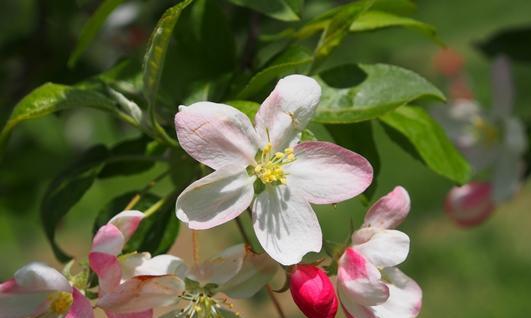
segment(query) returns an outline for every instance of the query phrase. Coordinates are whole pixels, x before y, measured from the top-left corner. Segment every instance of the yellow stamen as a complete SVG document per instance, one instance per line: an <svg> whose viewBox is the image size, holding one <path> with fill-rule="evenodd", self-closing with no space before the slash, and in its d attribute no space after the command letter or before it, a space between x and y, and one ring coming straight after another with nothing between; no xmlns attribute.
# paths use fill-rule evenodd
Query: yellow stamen
<svg viewBox="0 0 531 318"><path fill-rule="evenodd" d="M71 293L64 292L60 291L62 292L56 292L49 295L48 298L50 302L50 309L53 313L58 314L63 314L67 313L73 301L73 297Z"/></svg>
<svg viewBox="0 0 531 318"><path fill-rule="evenodd" d="M286 176L283 169L283 166L297 160L293 152L293 148L287 148L280 152L271 153L273 144L269 143L263 148L258 164L254 168L254 172L259 179L265 184L286 184Z"/></svg>

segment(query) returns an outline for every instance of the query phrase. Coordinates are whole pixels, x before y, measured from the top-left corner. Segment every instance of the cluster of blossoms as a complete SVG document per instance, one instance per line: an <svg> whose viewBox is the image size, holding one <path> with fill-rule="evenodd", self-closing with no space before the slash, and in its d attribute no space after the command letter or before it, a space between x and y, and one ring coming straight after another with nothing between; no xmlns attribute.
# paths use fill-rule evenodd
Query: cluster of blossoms
<svg viewBox="0 0 531 318"><path fill-rule="evenodd" d="M488 114L473 98L460 71L460 65L455 66L452 72L442 72L450 77L453 102L450 106L444 105L434 107L432 111L433 116L438 120L454 143L463 153L472 166L474 173L478 176L478 180L460 187L455 187L449 192L445 204L446 213L460 226L471 226L483 222L494 210L496 205L509 199L520 189L521 179L524 169L522 157L526 149L527 139L524 127L520 120L512 114L514 94L509 61L506 57L501 56L496 58L492 66L492 82L493 104ZM489 176L484 180L485 173Z"/></svg>
<svg viewBox="0 0 531 318"><path fill-rule="evenodd" d="M278 269L278 265L265 254L259 255L252 252L242 244L230 247L218 255L190 268L178 257L164 254L153 257L148 253L133 253L120 255L125 244L137 228L143 217L143 213L136 211L125 211L120 213L99 229L93 240L91 250L88 256L89 267L98 277L99 287L96 291L89 281L88 268L84 268L78 275L63 274L43 263L31 263L18 270L12 279L0 284L0 318L54 317L77 318L92 318L96 307L103 310L109 318L151 318L155 308L181 304L181 308L170 311L164 317L221 317L222 312L229 309L231 305L226 298L216 298L217 293L222 292L232 298L250 298L269 281Z"/></svg>
<svg viewBox="0 0 531 318"><path fill-rule="evenodd" d="M409 251L409 237L402 232L394 230L404 219L408 214L410 206L409 194L401 187L396 187L393 191L380 199L368 210L363 226L352 235L352 246L346 248L339 259L337 279L337 297L330 279L323 270L313 265L297 265L290 278L290 288L294 300L308 318L334 318L338 308L338 299L347 317L364 318L403 318L416 317L420 311L422 302L422 291L415 281L408 277L396 267L406 259Z"/></svg>
<svg viewBox="0 0 531 318"><path fill-rule="evenodd" d="M215 171L188 186L178 197L176 203L176 216L194 230L208 229L235 219L249 207L252 213L252 226L259 242L267 254L256 254L243 244L233 246L205 262L188 267L177 256L161 255L153 257L148 253L122 253L123 248L144 217L140 211L124 211L114 217L95 234L87 264L78 275L64 275L46 265L33 263L17 271L14 278L0 285L0 318L55 317L78 318L93 318L95 308L103 309L109 318L152 318L155 308L177 305L162 317L214 318L228 316L230 304L221 294L234 298L249 298L269 283L282 264L290 274L290 286L294 301L308 317L334 317L340 302L348 317L365 318L414 318L420 312L422 293L418 285L396 267L405 260L409 251L409 236L395 229L409 213L410 201L408 193L401 187L397 187L370 208L360 229L352 234L352 244L334 261L337 265L337 297L331 282L324 270L309 264L299 264L308 252L321 252L323 239L319 222L310 204L334 204L351 198L363 192L372 182L373 168L363 156L331 143L316 141L301 141L301 134L313 116L321 95L321 88L314 79L300 75L291 75L280 80L257 112L253 125L247 116L231 106L209 102L201 102L181 107L175 117L176 130L180 145L194 158ZM95 288L89 270L97 276L99 286Z"/></svg>

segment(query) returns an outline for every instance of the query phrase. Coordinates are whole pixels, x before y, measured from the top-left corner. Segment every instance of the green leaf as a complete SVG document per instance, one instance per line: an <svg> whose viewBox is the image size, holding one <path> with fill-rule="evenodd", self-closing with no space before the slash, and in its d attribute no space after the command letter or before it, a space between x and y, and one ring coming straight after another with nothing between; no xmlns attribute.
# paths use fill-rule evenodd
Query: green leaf
<svg viewBox="0 0 531 318"><path fill-rule="evenodd" d="M315 61L314 62L314 66L319 65L325 57L328 57L334 48L338 46L349 32L349 29L353 22L362 14L371 7L374 2L373 0L363 0L358 2L353 3L346 6L335 14L326 27L316 48L314 54Z"/></svg>
<svg viewBox="0 0 531 318"><path fill-rule="evenodd" d="M408 106L403 106L380 117L380 120L404 137L410 144L399 141L399 144L408 151L414 151L430 169L439 174L457 183L462 184L466 183L469 179L470 175L470 168L468 163L453 145L443 130L427 112L420 108Z"/></svg>
<svg viewBox="0 0 531 318"><path fill-rule="evenodd" d="M70 167L51 182L46 191L41 206L40 213L46 236L51 244L54 253L57 259L62 262L66 262L71 258L58 245L55 239L55 233L58 226L63 218L82 197L91 186L108 156L108 150L103 146L99 145L90 149L83 154L80 161Z"/></svg>
<svg viewBox="0 0 531 318"><path fill-rule="evenodd" d="M185 0L166 10L161 18L158 22L151 36L148 44L146 53L144 57L143 70L144 94L150 105L154 105L158 91L170 40L171 40L174 28L182 12L193 0Z"/></svg>
<svg viewBox="0 0 531 318"><path fill-rule="evenodd" d="M268 1L260 0L228 0L232 3L239 6L246 7L259 12L276 19L283 21L295 21L300 20L300 12L304 4L304 0L266 0Z"/></svg>
<svg viewBox="0 0 531 318"><path fill-rule="evenodd" d="M318 78L322 86L322 94L320 104L317 109L314 121L324 123L352 123L372 119L382 115L400 106L422 98L433 98L444 101L445 97L439 90L425 79L413 72L399 67L383 64L366 65L362 64L360 68L367 76L359 85L350 88L332 87L322 80ZM349 70L346 66L339 66L336 71ZM352 75L357 79L360 75L356 72Z"/></svg>
<svg viewBox="0 0 531 318"><path fill-rule="evenodd" d="M438 43L442 44L441 40L437 36L435 28L428 24L406 17L400 16L386 12L380 11L366 11L359 16L350 26L350 31L355 32L368 31L393 27L403 27L417 30L425 34Z"/></svg>
<svg viewBox="0 0 531 318"><path fill-rule="evenodd" d="M68 66L72 68L77 62L80 56L83 54L95 37L107 18L113 10L121 4L125 0L104 0L95 12L89 19L82 28L78 42L75 48L68 61Z"/></svg>
<svg viewBox="0 0 531 318"><path fill-rule="evenodd" d="M80 107L89 107L116 113L117 109L115 106L115 102L99 93L74 87L50 83L46 83L32 91L27 95L15 106L13 111L6 124L3 128L0 134L0 153L2 152L14 127L24 121L42 117L61 110Z"/></svg>
<svg viewBox="0 0 531 318"><path fill-rule="evenodd" d="M312 60L311 56L303 47L293 46L284 51L276 57L264 68L253 76L249 82L239 94L238 93L237 99L248 99L251 97L255 97L266 89L273 82L283 76L294 73L305 73Z"/></svg>
<svg viewBox="0 0 531 318"><path fill-rule="evenodd" d="M124 253L128 253L137 251L142 252L149 252L154 255L166 253L172 246L178 234L180 223L174 213L174 201L170 200L154 214L149 217L143 219L136 231L127 243L123 251ZM95 221L93 228L93 233L96 233L99 228L104 225L115 215L123 211L130 201L137 193L133 191L121 195L113 199L104 206L100 211ZM157 195L150 193L145 193L134 207L135 210L144 211L161 199Z"/></svg>
<svg viewBox="0 0 531 318"><path fill-rule="evenodd" d="M110 157L108 161L100 172L97 178L108 178L118 176L124 176L141 173L148 170L154 166L155 160L151 157L153 156L162 154L166 148L166 147L151 139L144 136L135 139L123 141L110 149Z"/></svg>

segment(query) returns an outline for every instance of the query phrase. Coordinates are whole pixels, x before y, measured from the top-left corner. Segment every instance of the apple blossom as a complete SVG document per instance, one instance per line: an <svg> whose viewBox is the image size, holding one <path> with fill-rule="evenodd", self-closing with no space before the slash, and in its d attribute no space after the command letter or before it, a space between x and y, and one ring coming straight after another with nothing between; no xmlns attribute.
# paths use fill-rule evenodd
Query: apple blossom
<svg viewBox="0 0 531 318"><path fill-rule="evenodd" d="M457 224L464 227L470 227L481 223L493 213L495 209L495 204L492 199L492 188L489 182L472 182L460 187L453 187L447 195L444 206L445 211L452 220Z"/></svg>
<svg viewBox="0 0 531 318"><path fill-rule="evenodd" d="M336 314L338 306L338 301L332 284L326 273L321 269L312 265L296 265L290 276L290 290L294 301L304 314L309 318L333 318Z"/></svg>
<svg viewBox="0 0 531 318"><path fill-rule="evenodd" d="M418 284L395 267L405 260L409 251L409 239L407 235L395 229L409 213L410 201L407 191L401 187L396 187L393 191L380 199L370 208L366 215L362 228L355 232L352 237L353 246L347 248L339 260L337 283L338 296L347 316L358 318L405 318L416 317L420 311L422 299L422 292Z"/></svg>
<svg viewBox="0 0 531 318"><path fill-rule="evenodd" d="M76 288L71 285L66 277L53 268L41 263L30 263L17 271L12 279L0 284L0 318L31 318L46 315L46 317L85 318L90 318L94 317L92 306L88 299Z"/></svg>
<svg viewBox="0 0 531 318"><path fill-rule="evenodd" d="M372 181L372 168L369 162L360 155L328 142L300 142L300 134L311 119L320 98L321 90L317 82L311 78L301 75L290 75L280 80L273 91L261 106L255 117L255 128L246 115L231 106L207 102L200 102L187 106L180 106L175 118L176 131L180 144L192 157L215 171L187 187L179 196L176 203L176 214L179 219L193 229L209 229L238 217L245 209L251 206L255 233L264 250L281 264L288 265L298 263L307 252L319 252L322 246L322 233L316 216L310 204L327 204L336 203L353 197L364 191Z"/></svg>

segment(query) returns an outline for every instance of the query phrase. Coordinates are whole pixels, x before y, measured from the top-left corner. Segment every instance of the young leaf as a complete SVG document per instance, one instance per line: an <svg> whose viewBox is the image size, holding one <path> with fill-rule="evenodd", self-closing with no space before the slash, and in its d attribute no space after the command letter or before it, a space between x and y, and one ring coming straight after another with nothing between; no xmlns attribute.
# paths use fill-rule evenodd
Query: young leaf
<svg viewBox="0 0 531 318"><path fill-rule="evenodd" d="M54 112L70 108L85 107L89 107L107 111L117 113L114 101L97 92L81 89L75 87L62 85L51 83L47 83L32 91L21 100L14 108L12 113L0 134L0 153L2 152L14 127L21 122L32 119L43 117Z"/></svg>
<svg viewBox="0 0 531 318"><path fill-rule="evenodd" d="M372 119L382 115L400 106L425 97L444 100L443 94L434 86L422 77L411 71L395 66L382 64L366 65L358 65L367 76L358 86L347 88L339 88L331 87L320 79L322 87L322 97L315 116L314 121L322 123L352 123ZM338 70L344 69L346 66L339 66ZM358 73L353 75L358 78Z"/></svg>
<svg viewBox="0 0 531 318"><path fill-rule="evenodd" d="M155 103L166 56L169 44L174 28L181 13L193 0L185 0L166 10L161 18L158 22L151 36L148 44L146 53L144 57L143 70L144 94L151 106Z"/></svg>
<svg viewBox="0 0 531 318"><path fill-rule="evenodd" d="M228 0L232 3L239 6L246 7L259 12L276 19L283 21L295 21L300 20L300 12L304 4L304 0L266 0L268 1L260 0Z"/></svg>
<svg viewBox="0 0 531 318"><path fill-rule="evenodd" d="M178 234L180 224L174 213L174 209L173 200L170 200L153 215L142 220L139 227L129 241L124 249L124 253L139 251L145 252L146 251L156 255L167 252L173 244ZM96 233L99 228L105 224L114 216L124 210L130 201L137 193L133 191L121 195L113 199L104 206L100 211L95 221L92 233ZM157 195L150 193L145 193L134 207L134 210L144 211L161 199Z"/></svg>
<svg viewBox="0 0 531 318"><path fill-rule="evenodd" d="M371 7L375 0L362 0L345 6L342 10L335 14L328 25L327 25L314 53L314 67L320 64L323 59L331 53L333 49L339 45L344 38L349 33L349 29L353 22L362 14Z"/></svg>
<svg viewBox="0 0 531 318"><path fill-rule="evenodd" d="M77 44L75 48L68 61L68 65L70 68L74 67L77 62L79 58L89 46L95 37L102 26L106 19L113 10L121 4L125 0L104 0L95 12L89 19L82 28L80 36Z"/></svg>
<svg viewBox="0 0 531 318"><path fill-rule="evenodd" d="M243 90L238 94L237 99L247 99L251 97L254 97L261 92L270 84L281 77L293 73L304 73L312 61L312 56L302 47L295 46L289 48L280 54L275 58L263 69L253 76Z"/></svg>
<svg viewBox="0 0 531 318"><path fill-rule="evenodd" d="M435 28L428 24L409 18L381 11L370 10L363 13L350 25L350 31L353 32L370 31L384 28L397 27L403 27L417 30L425 34L436 42L442 44L441 40L437 37Z"/></svg>
<svg viewBox="0 0 531 318"><path fill-rule="evenodd" d="M53 251L57 259L62 262L66 262L71 258L58 245L55 239L56 228L64 217L78 201L82 198L86 191L90 188L109 154L107 150L104 146L99 145L92 148L87 151L81 156L81 160L74 165L70 167L51 182L47 189L42 202L40 211L42 223L44 227L45 233L51 245Z"/></svg>
<svg viewBox="0 0 531 318"><path fill-rule="evenodd" d="M395 110L384 115L379 118L382 122L390 127L405 138L407 141L405 144L403 139L397 138L391 134L391 138L398 142L407 151L413 151L413 155L420 158L431 170L459 184L464 184L469 180L470 174L470 166L448 138L444 131L427 112L420 108L409 106L403 106Z"/></svg>

